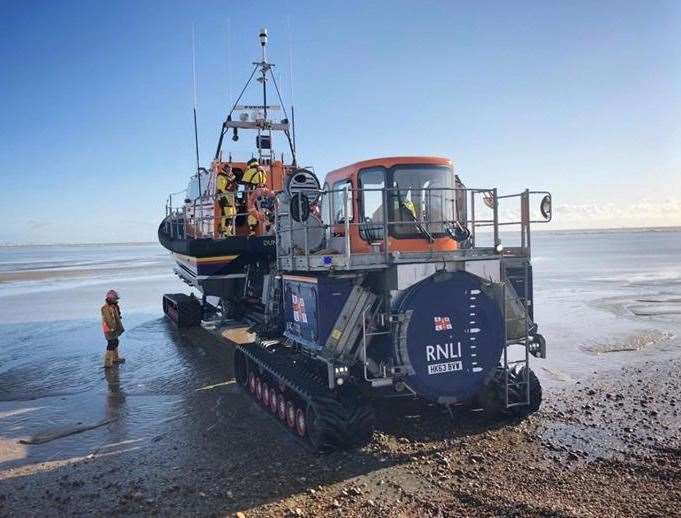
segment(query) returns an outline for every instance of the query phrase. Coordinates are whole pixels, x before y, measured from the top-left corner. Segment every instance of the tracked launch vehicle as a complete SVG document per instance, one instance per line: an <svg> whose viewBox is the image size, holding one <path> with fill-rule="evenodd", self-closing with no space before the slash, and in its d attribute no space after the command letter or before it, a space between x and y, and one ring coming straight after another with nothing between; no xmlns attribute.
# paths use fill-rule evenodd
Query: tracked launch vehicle
<svg viewBox="0 0 681 518"><path fill-rule="evenodd" d="M320 451L357 446L367 441L373 431L373 401L378 398L419 398L451 407L467 406L523 416L539 409L542 388L529 365L531 356L546 357L546 344L534 319L530 224L551 220L551 198L548 192L528 191L503 196L494 188L465 187L449 159L423 156L388 157L362 161L328 173L321 187L311 169L298 168L292 145L293 164L276 168L268 156L259 155L259 163L268 168L273 184L269 227L261 235L221 237L214 232L198 236L189 214L195 205L211 204L211 192L186 201L183 211L170 211L159 229L160 240L174 232L198 250L232 246L230 265L211 270L213 276L182 277L204 294L219 296L222 315L251 322L254 342L237 346L234 355L236 381L277 418ZM166 313L176 321L200 302L176 297L177 305L165 298ZM264 56L259 65L264 79L269 68ZM261 118L257 131L272 127L270 121ZM272 243L258 248L250 240ZM243 253L247 258L233 266Z"/></svg>

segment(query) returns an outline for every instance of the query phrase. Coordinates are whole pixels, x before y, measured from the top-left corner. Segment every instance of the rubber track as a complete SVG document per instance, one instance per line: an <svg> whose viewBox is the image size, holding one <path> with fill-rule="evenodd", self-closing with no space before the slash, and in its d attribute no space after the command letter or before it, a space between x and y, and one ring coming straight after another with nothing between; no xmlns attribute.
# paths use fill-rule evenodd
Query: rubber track
<svg viewBox="0 0 681 518"><path fill-rule="evenodd" d="M309 404L314 397L322 397L328 395L332 394L326 387L322 387L309 373L292 364L289 355L267 350L256 345L251 345L247 347L239 346L235 348L262 368L278 381L283 383Z"/></svg>
<svg viewBox="0 0 681 518"><path fill-rule="evenodd" d="M268 373L271 377L291 390L313 410L317 417L315 429L317 433L313 441L319 451L327 452L340 448L357 447L370 439L373 428L373 408L358 396L349 396L340 401L332 391L316 376L306 369L304 360L294 364L289 353L268 350L254 344L246 347L238 346L237 350ZM312 423L308 423L308 429L312 431Z"/></svg>

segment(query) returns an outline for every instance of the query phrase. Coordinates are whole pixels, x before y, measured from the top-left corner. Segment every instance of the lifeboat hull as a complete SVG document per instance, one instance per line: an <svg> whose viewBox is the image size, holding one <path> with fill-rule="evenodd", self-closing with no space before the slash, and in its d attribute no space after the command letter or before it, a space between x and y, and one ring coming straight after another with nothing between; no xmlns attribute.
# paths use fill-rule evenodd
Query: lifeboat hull
<svg viewBox="0 0 681 518"><path fill-rule="evenodd" d="M198 239L187 237L171 237L167 231L167 226L164 221L159 227L158 232L159 242L173 254L177 264L176 273L191 285L198 286L205 281L238 277L244 275L246 266L263 261L270 261L276 256L276 242L274 236L236 236L219 239L206 238Z"/></svg>

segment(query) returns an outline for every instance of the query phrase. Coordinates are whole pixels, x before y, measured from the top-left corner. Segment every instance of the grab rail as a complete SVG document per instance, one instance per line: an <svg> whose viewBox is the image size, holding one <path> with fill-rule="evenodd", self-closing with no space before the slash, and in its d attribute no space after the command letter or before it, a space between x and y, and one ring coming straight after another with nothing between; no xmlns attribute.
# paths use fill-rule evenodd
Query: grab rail
<svg viewBox="0 0 681 518"><path fill-rule="evenodd" d="M529 195L551 195L547 192L525 190L519 193L499 195L496 188L439 187L413 188L387 187L383 188L335 189L317 191L320 195L319 211L313 211L322 219L308 218L303 221L302 204L298 204L299 216L295 229L289 211L281 212L279 192L274 193L274 219L270 233L275 236L278 264L283 257L305 256L305 266L310 267L310 257L316 250L311 250L310 232L320 230L325 233L327 240L342 237L342 241L335 241L335 253L343 256L346 269L352 265L354 254L352 236L358 236L372 248L374 254L380 251L386 264L391 261L391 254L400 250L397 245L401 238L427 240L426 249L434 253L433 242L443 238L453 238L451 232L458 226L469 228L470 236L457 246L464 249L480 248L481 233L487 229L492 238L491 247L481 247L508 255L529 256L531 247L530 224L548 222L551 218L540 220L530 218ZM173 207L173 193L166 204L166 218L167 230L171 237L184 237L221 239L231 237L224 235L215 220L220 217L215 206L221 195L205 195L179 207ZM520 230L520 246L500 251L500 227L518 226ZM519 217L515 219L501 218L499 201L519 200ZM370 216L363 216L367 195L379 192L381 203ZM281 250L281 232L288 232L289 250ZM232 227L236 228L236 218L250 215L250 211L236 213L231 217ZM294 233L297 237L300 231L304 233L297 249L294 245ZM402 200L409 192L410 200Z"/></svg>

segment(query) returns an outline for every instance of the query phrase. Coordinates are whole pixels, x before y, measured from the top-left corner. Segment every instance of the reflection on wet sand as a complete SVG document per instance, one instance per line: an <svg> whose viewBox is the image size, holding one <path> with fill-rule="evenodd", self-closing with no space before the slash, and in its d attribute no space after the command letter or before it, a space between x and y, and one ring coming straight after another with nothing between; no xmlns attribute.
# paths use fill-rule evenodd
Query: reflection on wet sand
<svg viewBox="0 0 681 518"><path fill-rule="evenodd" d="M106 418L109 422L109 428L110 440L119 442L125 440L124 421L120 419L122 410L125 404L126 397L124 392L121 390L120 377L120 366L116 366L108 369L104 369L108 390L106 401Z"/></svg>
<svg viewBox="0 0 681 518"><path fill-rule="evenodd" d="M16 443L22 440L29 448L21 456L3 457L0 466L5 468L88 455L113 445L150 440L164 432L163 425L186 416L200 417L202 406L206 406L212 423L215 419L215 403L197 395L197 389L203 394L228 389L231 372L229 348L201 330L180 333L163 319L154 319L128 330L122 343L129 361L109 369L101 368L99 352L92 351L92 341L101 342L98 329L89 322L64 324L52 323L53 328L70 329L68 345L57 347L52 339L45 335L44 362L32 362L33 353L18 342L9 359L10 367L21 374L4 378L2 400L0 406L0 440ZM36 347L41 347L41 336L36 336Z"/></svg>

